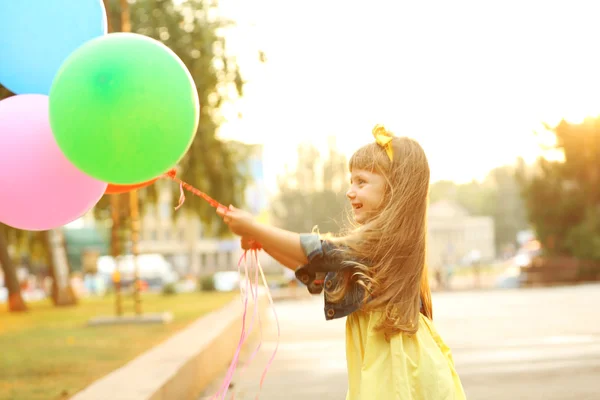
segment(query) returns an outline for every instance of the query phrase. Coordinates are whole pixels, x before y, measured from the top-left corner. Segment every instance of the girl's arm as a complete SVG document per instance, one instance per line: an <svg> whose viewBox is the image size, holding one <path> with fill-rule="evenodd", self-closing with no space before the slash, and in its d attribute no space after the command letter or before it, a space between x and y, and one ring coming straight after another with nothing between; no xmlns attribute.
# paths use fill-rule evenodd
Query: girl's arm
<svg viewBox="0 0 600 400"><path fill-rule="evenodd" d="M303 265L302 260L298 260L285 255L278 251L271 248L267 248L262 245L262 249L280 264L294 271L299 267ZM254 242L258 242L258 240L252 237L244 236L241 239L241 245L244 250L249 250L253 248ZM301 244L303 239L300 239Z"/></svg>
<svg viewBox="0 0 600 400"><path fill-rule="evenodd" d="M300 234L278 228L260 223L254 223L250 230L250 236L260 243L266 251L279 261L279 256L283 260L282 264L295 270L298 266L306 264L308 260L301 243Z"/></svg>
<svg viewBox="0 0 600 400"><path fill-rule="evenodd" d="M282 265L294 271L300 266L302 265L302 263L298 261L291 258L287 257L276 251L271 250L267 248L263 247L263 250L278 262Z"/></svg>
<svg viewBox="0 0 600 400"><path fill-rule="evenodd" d="M219 207L216 211L219 216L221 216L232 232L242 237L251 238L261 244L264 249L284 265L295 270L299 266L308 263L307 255L311 251L305 252L307 247L304 243L300 234L260 223L248 212L230 206L229 208Z"/></svg>

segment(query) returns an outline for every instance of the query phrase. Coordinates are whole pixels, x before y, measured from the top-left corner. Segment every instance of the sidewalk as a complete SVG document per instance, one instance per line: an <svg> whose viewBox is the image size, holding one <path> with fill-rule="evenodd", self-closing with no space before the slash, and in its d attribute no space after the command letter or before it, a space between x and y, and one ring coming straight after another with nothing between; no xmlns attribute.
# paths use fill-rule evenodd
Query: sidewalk
<svg viewBox="0 0 600 400"><path fill-rule="evenodd" d="M600 399L600 390L597 381L600 371L600 324L594 304L600 303L600 284L548 288L496 290L461 290L433 293L435 325L445 341L450 347L468 399L573 400ZM344 341L345 320L324 321L322 295L298 300L283 300L275 304L282 332L279 350L265 380L260 400L344 399L347 388ZM247 370L239 368L227 397L228 400L235 394L235 400L255 399L262 372L273 352L277 338L274 324L265 331L262 349ZM221 376L201 399L210 399L222 381Z"/></svg>
<svg viewBox="0 0 600 400"><path fill-rule="evenodd" d="M259 399L267 400L345 399L347 383L345 356L345 319L336 321L325 321L323 313L323 301L320 295L299 300L284 300L276 302L275 307L282 331L277 354L266 376ZM243 366L256 347L252 345L243 355L226 398L230 399L235 392L235 400L255 399L263 371L274 351L277 343L277 331L272 311L268 329L263 321L263 339L261 349L245 370ZM223 376L201 396L200 400L210 399L218 390L218 385L223 381Z"/></svg>
<svg viewBox="0 0 600 400"><path fill-rule="evenodd" d="M449 290L471 290L490 289L494 288L496 282L502 275L500 272L495 274L481 274L478 280L474 274L461 275L452 277L449 283Z"/></svg>

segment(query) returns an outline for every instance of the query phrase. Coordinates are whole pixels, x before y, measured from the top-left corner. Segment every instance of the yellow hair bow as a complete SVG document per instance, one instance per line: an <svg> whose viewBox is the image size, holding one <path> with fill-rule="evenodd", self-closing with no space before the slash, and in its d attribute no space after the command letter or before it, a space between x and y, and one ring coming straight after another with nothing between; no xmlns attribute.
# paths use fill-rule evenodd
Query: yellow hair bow
<svg viewBox="0 0 600 400"><path fill-rule="evenodd" d="M390 160L393 161L393 149L391 144L393 137L392 133L386 130L386 128L382 125L377 125L373 128L372 133L375 138L377 144L383 148L384 148Z"/></svg>

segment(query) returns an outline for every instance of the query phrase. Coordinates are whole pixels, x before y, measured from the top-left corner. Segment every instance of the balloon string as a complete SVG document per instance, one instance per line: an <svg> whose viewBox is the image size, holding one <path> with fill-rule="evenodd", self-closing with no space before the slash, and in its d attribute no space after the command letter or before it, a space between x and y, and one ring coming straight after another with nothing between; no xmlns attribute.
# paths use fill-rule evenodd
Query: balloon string
<svg viewBox="0 0 600 400"><path fill-rule="evenodd" d="M185 200L184 189L192 193L197 196L202 198L209 203L212 207L217 208L228 208L218 202L208 195L176 177L174 173L168 173L163 175L163 177L168 178L174 181L180 185L180 197L178 207L177 205L176 210L180 208Z"/></svg>
<svg viewBox="0 0 600 400"><path fill-rule="evenodd" d="M263 338L263 334L261 318L260 312L258 310L258 303L259 269L260 264L257 261L256 265L251 264L254 268L255 277L254 278L255 286L255 290L252 291L252 296L254 303L255 309L255 313L258 317L258 323L260 336L259 338L259 342L257 346L242 369L245 371L256 356L262 345ZM256 255L256 260L258 260L258 256L255 250L252 255Z"/></svg>
<svg viewBox="0 0 600 400"><path fill-rule="evenodd" d="M279 320L274 306L274 302L262 267L259 260L257 251L254 251L253 254L258 267L262 280L264 286L265 286L267 298L268 298L275 320L277 328L277 340L276 345L274 351L265 368L261 377L260 384L260 389L261 391L267 373L270 367L273 362L278 350L281 334ZM258 399L258 395L257 393L256 399Z"/></svg>
<svg viewBox="0 0 600 400"><path fill-rule="evenodd" d="M170 171L162 176L172 180L180 185L180 196L178 204L175 208L176 211L182 206L185 201L185 194L184 190L186 190L208 202L212 207L217 208L229 208L224 205L220 203L205 193L187 183L176 177L174 172ZM249 248L252 250L262 250L262 245L258 242L251 240L250 243L251 247Z"/></svg>
<svg viewBox="0 0 600 400"><path fill-rule="evenodd" d="M241 275L241 265L243 260L244 267L245 289L240 283L240 291L244 307L242 325L242 330L236 351L225 378L218 391L211 399L218 398L225 399L235 371L237 366L242 347L253 330L255 319L257 316L260 333L260 339L259 343L244 366L245 370L261 348L263 337L262 325L258 305L259 300L258 296L259 274L265 287L267 297L274 314L277 327L277 343L275 349L262 374L260 382L259 393L256 397L257 400L261 390L267 373L275 357L278 350L280 338L280 327L278 317L275 311L274 302L261 265L258 256L258 251L262 250L262 244L253 240L250 243L250 249L244 251L238 262L238 274ZM170 171L162 176L168 178L179 184L180 188L180 195L178 203L174 210L180 209L185 200L185 190L186 190L208 202L213 208L228 208L226 207L203 192L176 177L174 171ZM248 309L249 289L254 303L254 310L250 324L246 332L246 317ZM248 267L247 258L248 251L251 252L250 272ZM254 269L254 282L250 282L250 274ZM236 395L233 393L232 398Z"/></svg>
<svg viewBox="0 0 600 400"><path fill-rule="evenodd" d="M246 333L246 318L248 306L248 294L249 276L247 263L244 262L245 276L245 292L243 301L244 303L244 309L242 319L242 330L238 344L234 356L219 390L212 398L220 396L221 400L225 399L235 371L241 351L241 349L251 330L254 320L254 314L253 316L249 331ZM245 261L246 252L240 258L237 266L241 265L243 260Z"/></svg>

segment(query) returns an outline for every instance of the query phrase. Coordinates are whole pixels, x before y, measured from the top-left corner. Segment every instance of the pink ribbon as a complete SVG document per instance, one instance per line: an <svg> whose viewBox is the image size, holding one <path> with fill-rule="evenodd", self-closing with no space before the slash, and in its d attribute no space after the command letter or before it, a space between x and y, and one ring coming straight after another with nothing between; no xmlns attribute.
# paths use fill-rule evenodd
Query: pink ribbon
<svg viewBox="0 0 600 400"><path fill-rule="evenodd" d="M250 356L248 361L244 364L244 371L253 360L262 346L263 337L262 326L259 309L259 273L266 292L267 297L274 314L277 327L277 343L275 349L263 371L260 382L259 391L255 398L258 399L263 386L266 375L272 364L278 350L280 335L280 327L278 317L274 307L274 303L262 267L258 258L258 251L254 249L245 251L238 263L238 270L241 276L241 266L243 261L245 282L245 290L242 291L242 301L244 305L244 309L242 319L242 329L237 347L232 361L227 371L226 375L217 392L210 398L224 400L228 392L234 374L237 368L241 351L245 343L251 334L254 327L255 320L258 320L260 335L259 343ZM248 313L248 302L249 298L248 291L250 291L254 304L254 308L250 324L247 330L246 323L246 317ZM246 259L249 251L251 253L250 262ZM253 282L250 281L251 274L255 276ZM231 399L235 399L235 394L232 394ZM242 289L242 285L240 285L240 290Z"/></svg>

